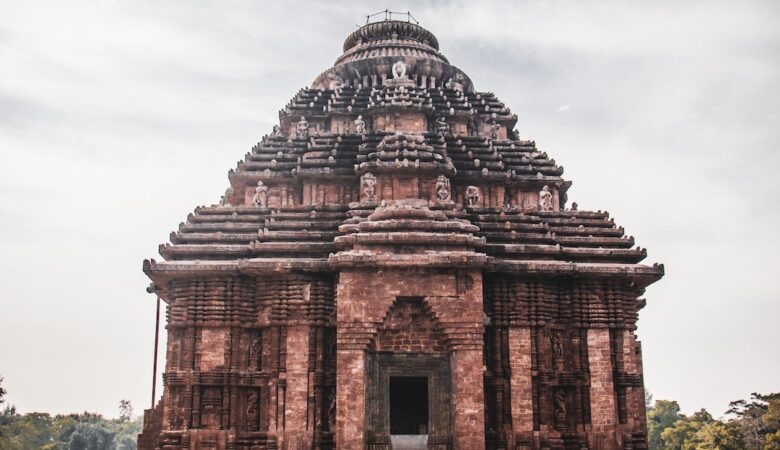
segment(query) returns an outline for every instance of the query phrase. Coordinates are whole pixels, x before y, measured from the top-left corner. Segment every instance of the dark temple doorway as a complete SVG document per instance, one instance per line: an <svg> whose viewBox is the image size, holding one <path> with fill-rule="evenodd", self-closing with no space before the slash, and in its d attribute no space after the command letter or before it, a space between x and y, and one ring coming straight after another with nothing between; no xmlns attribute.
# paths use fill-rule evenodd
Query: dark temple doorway
<svg viewBox="0 0 780 450"><path fill-rule="evenodd" d="M429 413L428 390L428 377L406 377L399 376L390 378L389 394L390 406L390 435L415 435L428 434Z"/></svg>

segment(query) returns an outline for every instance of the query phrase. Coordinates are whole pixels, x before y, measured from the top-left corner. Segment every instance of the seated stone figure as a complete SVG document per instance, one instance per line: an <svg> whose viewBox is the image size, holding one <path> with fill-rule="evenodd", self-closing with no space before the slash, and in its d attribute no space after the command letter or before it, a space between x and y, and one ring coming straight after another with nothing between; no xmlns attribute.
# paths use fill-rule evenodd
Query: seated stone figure
<svg viewBox="0 0 780 450"><path fill-rule="evenodd" d="M301 119L298 122L296 127L297 133L297 137L300 138L307 138L309 133L309 124L305 117L301 115Z"/></svg>

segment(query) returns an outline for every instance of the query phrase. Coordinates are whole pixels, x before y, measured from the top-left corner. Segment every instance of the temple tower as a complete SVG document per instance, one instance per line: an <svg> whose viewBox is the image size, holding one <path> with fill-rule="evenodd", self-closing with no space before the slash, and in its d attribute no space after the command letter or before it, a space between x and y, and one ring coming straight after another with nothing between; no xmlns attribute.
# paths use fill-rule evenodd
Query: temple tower
<svg viewBox="0 0 780 450"><path fill-rule="evenodd" d="M647 449L640 345L634 333L645 287L663 276L663 267L639 264L647 256L604 211L580 211L565 199L570 182L562 178L563 168L514 130L518 118L491 93L477 91L467 75L447 61L432 33L409 21L386 20L365 25L346 37L342 55L306 89L301 89L279 115L279 123L229 173L230 185L218 205L198 207L159 250L165 261L145 260L143 270L152 280L151 290L166 302L168 340L162 400L146 413L139 449L453 449Z"/></svg>

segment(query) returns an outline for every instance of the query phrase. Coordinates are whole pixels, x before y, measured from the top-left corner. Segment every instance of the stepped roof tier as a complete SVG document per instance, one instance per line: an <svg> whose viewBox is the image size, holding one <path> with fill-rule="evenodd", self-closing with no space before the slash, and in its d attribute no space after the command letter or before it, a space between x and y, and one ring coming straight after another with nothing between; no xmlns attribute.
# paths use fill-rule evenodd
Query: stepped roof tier
<svg viewBox="0 0 780 450"><path fill-rule="evenodd" d="M546 270L576 272L635 273L650 282L663 274L662 266L640 266L646 254L605 212L577 211L566 207L566 192L572 183L562 177L563 169L531 140L521 139L515 128L518 118L493 93L476 91L469 77L450 63L439 51L437 37L417 24L398 21L370 23L347 36L343 54L307 88L301 89L279 114L279 125L261 139L229 173L230 187L220 204L196 208L171 236L171 243L159 246L165 262L145 261L144 269L156 282L184 273L227 269L235 271L298 269L320 270L338 260L336 240L345 235L343 224L366 219L368 212L381 203L403 202L410 199L429 201L431 210L475 226L474 236L481 238L474 250L487 256L487 270ZM439 176L446 177L451 190L450 200L438 203L434 187ZM365 173L375 177L375 198L367 203L360 180ZM539 194L546 186L552 196L548 210L540 206ZM465 190L470 186L477 188L479 200L470 205ZM254 198L258 183L262 185L261 202Z"/></svg>

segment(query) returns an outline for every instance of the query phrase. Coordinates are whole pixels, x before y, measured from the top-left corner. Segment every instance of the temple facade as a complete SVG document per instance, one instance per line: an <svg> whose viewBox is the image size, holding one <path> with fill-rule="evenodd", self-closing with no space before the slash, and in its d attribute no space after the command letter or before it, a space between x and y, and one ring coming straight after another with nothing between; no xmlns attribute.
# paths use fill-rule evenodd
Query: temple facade
<svg viewBox="0 0 780 450"><path fill-rule="evenodd" d="M563 168L515 130L518 118L490 92L477 91L468 75L449 63L432 32L410 22L388 20L367 24L347 36L341 56L306 89L301 89L279 114L279 123L229 173L230 185L218 205L197 207L159 249L163 261L145 260L142 268L152 281L149 289L168 305L163 398L146 413L139 449L397 449L466 450L497 449L646 449L647 443L641 348L634 333L645 287L663 277L663 266L639 264L647 255L606 212L579 210L565 195L572 182L563 179Z"/></svg>

